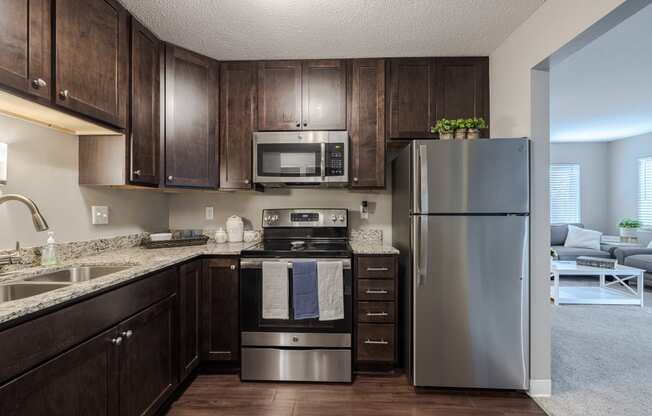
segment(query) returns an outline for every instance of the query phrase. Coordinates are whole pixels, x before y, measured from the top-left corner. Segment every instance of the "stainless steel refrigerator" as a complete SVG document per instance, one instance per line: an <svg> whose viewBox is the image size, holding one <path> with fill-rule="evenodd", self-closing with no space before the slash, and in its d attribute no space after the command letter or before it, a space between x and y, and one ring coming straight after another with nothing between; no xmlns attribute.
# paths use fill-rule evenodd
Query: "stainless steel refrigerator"
<svg viewBox="0 0 652 416"><path fill-rule="evenodd" d="M402 309L399 318L403 329L401 357L414 386L507 389L529 389L529 383L529 243L529 141L525 139L494 139L490 140L415 140L392 161L393 203L393 242L400 250Z"/></svg>

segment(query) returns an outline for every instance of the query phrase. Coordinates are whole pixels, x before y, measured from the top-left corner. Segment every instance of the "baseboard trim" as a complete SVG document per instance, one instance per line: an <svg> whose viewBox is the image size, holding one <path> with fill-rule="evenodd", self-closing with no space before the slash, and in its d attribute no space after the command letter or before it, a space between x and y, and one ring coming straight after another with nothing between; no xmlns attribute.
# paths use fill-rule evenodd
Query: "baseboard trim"
<svg viewBox="0 0 652 416"><path fill-rule="evenodd" d="M529 396L534 397L551 397L552 386L551 379L540 379L536 380L531 378L530 383L530 388L527 392Z"/></svg>

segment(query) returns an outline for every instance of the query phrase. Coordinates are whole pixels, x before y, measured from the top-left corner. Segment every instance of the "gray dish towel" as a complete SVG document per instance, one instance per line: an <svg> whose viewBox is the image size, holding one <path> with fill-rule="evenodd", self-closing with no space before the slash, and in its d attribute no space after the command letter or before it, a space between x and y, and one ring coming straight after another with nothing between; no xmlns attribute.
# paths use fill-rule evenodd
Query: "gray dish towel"
<svg viewBox="0 0 652 416"><path fill-rule="evenodd" d="M300 261L292 263L293 277L293 300L294 320L309 319L319 318L318 282L317 277L317 261Z"/></svg>

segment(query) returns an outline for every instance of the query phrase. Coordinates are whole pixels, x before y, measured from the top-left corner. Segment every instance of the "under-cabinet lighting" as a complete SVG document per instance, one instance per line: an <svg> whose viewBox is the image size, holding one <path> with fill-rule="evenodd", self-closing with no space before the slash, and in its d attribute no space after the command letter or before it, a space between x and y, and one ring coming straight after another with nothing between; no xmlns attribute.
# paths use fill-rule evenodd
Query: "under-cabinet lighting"
<svg viewBox="0 0 652 416"><path fill-rule="evenodd" d="M7 175L8 153L8 144L0 142L0 184L7 184Z"/></svg>

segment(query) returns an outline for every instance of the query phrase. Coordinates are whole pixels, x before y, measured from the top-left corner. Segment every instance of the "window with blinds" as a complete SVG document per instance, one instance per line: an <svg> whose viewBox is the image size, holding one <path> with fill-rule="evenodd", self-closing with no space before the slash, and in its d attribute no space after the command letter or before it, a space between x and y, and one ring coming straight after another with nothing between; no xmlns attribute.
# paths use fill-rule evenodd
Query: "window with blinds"
<svg viewBox="0 0 652 416"><path fill-rule="evenodd" d="M580 166L577 164L552 164L550 167L550 205L551 223L555 224L562 223L581 223L580 208Z"/></svg>
<svg viewBox="0 0 652 416"><path fill-rule="evenodd" d="M644 226L652 227L652 157L638 159L639 179L638 211L638 218Z"/></svg>

